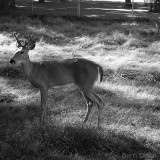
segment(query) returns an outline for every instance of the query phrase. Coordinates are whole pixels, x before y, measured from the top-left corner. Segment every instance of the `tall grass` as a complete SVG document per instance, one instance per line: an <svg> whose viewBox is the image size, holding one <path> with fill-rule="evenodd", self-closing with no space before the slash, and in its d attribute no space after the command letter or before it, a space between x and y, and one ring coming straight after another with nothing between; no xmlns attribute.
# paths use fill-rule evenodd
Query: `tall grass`
<svg viewBox="0 0 160 160"><path fill-rule="evenodd" d="M142 23L139 19L133 22L131 21L120 20L116 22L97 19L86 19L88 18L76 19L73 17L38 17L32 18L31 17L1 17L0 22L0 121L0 157L3 159L60 159L80 160L115 159L159 159L160 126L159 124L160 120L159 105L160 101L159 94L159 62L160 58L159 51L159 37L153 24L147 21ZM16 50L16 41L13 36L13 32L18 32L21 39L26 38L28 33L33 34L36 41L36 48L28 53L32 61L51 60L59 60L67 58L83 57L94 61L100 64L104 69L104 78L102 84L96 84L95 89L98 94L102 97L104 104L102 111L102 130L97 130L97 110L95 106L87 124L81 124L86 111L86 106L82 95L76 87L66 87L55 89L51 88L49 94L47 104L47 114L48 120L45 128L39 128L40 107L38 107L40 102L40 96L38 90L32 87L24 76L19 63L13 66L8 62Z"/></svg>

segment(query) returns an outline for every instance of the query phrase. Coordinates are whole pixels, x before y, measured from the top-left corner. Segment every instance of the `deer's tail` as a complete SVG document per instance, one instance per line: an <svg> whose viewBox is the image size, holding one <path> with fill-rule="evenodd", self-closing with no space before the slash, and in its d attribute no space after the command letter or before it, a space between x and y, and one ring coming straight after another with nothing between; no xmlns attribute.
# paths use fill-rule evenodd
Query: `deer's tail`
<svg viewBox="0 0 160 160"><path fill-rule="evenodd" d="M102 82L103 78L103 69L99 64L98 67L98 78L99 82Z"/></svg>

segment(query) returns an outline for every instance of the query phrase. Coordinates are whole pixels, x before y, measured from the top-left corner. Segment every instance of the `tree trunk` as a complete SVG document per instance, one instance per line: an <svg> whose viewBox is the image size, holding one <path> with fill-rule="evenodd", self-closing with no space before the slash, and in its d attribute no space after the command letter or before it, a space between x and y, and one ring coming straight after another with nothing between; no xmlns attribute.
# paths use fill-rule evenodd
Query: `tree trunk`
<svg viewBox="0 0 160 160"><path fill-rule="evenodd" d="M45 3L45 0L39 0L40 3Z"/></svg>
<svg viewBox="0 0 160 160"><path fill-rule="evenodd" d="M131 8L132 6L131 0L125 0L125 5L127 8Z"/></svg>

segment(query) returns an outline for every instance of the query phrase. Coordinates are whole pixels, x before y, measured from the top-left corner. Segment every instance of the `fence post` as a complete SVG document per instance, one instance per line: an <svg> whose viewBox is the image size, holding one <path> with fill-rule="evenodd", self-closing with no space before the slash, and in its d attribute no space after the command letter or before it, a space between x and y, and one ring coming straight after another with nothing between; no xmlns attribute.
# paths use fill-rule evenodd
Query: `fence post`
<svg viewBox="0 0 160 160"><path fill-rule="evenodd" d="M33 15L33 0L31 0L31 15Z"/></svg>
<svg viewBox="0 0 160 160"><path fill-rule="evenodd" d="M77 0L77 16L80 17L80 0Z"/></svg>
<svg viewBox="0 0 160 160"><path fill-rule="evenodd" d="M132 0L132 18L133 20L134 12L134 0Z"/></svg>

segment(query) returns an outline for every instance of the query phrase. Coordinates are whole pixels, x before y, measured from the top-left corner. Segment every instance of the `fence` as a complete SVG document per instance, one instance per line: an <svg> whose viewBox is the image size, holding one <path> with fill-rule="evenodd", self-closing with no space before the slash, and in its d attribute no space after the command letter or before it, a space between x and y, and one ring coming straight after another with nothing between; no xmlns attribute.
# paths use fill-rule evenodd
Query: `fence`
<svg viewBox="0 0 160 160"><path fill-rule="evenodd" d="M124 3L116 1L99 1L75 0L44 0L47 2L43 3L39 3L39 0L16 0L16 10L15 12L22 15L24 14L33 15L45 15L64 16L78 16L83 15L93 17L106 17L113 18L121 16L131 16L143 13L145 12L144 7L141 11L137 8L137 4L136 6L137 10L137 13L135 8L134 10L134 14L132 8L128 9L124 7Z"/></svg>
<svg viewBox="0 0 160 160"><path fill-rule="evenodd" d="M79 10L80 5L78 5L79 0L73 1L75 0L45 0L45 3L39 3L39 1L37 0L17 0L16 3L16 8L15 12L16 14L20 14L35 15L33 14L40 15L53 15L57 16L62 15L79 15L80 13L80 8Z"/></svg>

